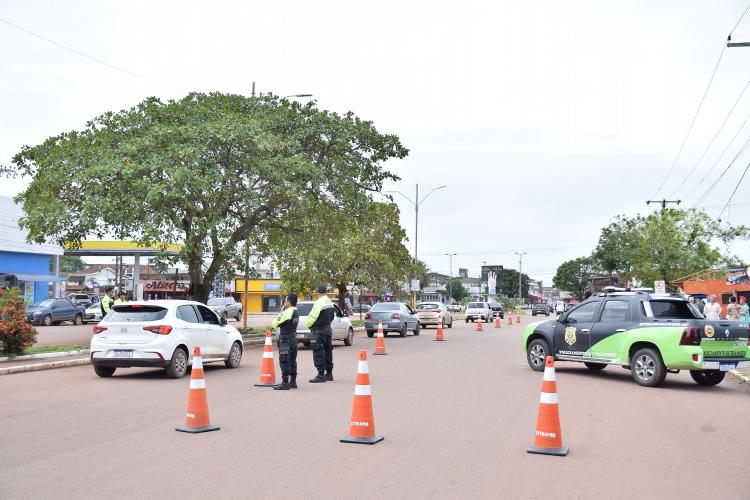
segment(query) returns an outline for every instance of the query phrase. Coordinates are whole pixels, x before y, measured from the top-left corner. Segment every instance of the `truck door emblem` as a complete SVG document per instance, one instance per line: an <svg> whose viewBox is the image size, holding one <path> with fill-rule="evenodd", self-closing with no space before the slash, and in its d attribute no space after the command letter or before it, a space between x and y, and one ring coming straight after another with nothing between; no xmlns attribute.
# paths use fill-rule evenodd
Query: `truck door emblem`
<svg viewBox="0 0 750 500"><path fill-rule="evenodd" d="M571 346L573 346L576 342L576 328L574 327L567 327L565 330L564 334L564 338L565 342Z"/></svg>
<svg viewBox="0 0 750 500"><path fill-rule="evenodd" d="M704 329L705 335L710 338L712 338L714 335L715 331L713 326L709 324L707 324Z"/></svg>

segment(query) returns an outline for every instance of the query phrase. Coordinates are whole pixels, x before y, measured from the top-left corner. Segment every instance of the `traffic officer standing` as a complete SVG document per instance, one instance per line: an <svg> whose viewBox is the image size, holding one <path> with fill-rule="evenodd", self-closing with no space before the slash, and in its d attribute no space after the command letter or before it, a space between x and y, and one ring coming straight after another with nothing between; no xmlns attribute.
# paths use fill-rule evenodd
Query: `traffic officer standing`
<svg viewBox="0 0 750 500"><path fill-rule="evenodd" d="M109 286L105 288L105 293L104 297L100 300L100 306L102 314L102 318L111 311L112 306L114 302L113 296L114 294L114 287Z"/></svg>
<svg viewBox="0 0 750 500"><path fill-rule="evenodd" d="M317 288L320 297L315 301L311 311L307 318L307 326L311 329L310 342L312 346L314 363L318 373L316 377L310 380L311 383L319 383L333 380L332 372L333 368L332 345L332 333L331 324L335 317L334 304L326 295L327 287L323 286Z"/></svg>
<svg viewBox="0 0 750 500"><path fill-rule="evenodd" d="M298 298L296 294L289 294L286 299L283 312L272 322L271 327L273 329L280 327L280 333L278 339L279 361L282 374L282 383L272 387L277 390L283 390L296 389L297 364L296 360L297 356L297 341L296 332L299 320L299 315L296 308Z"/></svg>

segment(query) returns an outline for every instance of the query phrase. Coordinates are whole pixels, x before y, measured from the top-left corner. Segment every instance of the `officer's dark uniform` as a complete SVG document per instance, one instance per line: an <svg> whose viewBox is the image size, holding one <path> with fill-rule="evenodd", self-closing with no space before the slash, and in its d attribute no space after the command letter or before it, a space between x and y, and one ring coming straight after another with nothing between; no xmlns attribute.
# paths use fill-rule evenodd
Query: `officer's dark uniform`
<svg viewBox="0 0 750 500"><path fill-rule="evenodd" d="M299 320L299 316L296 307L289 307L282 312L271 324L272 328L280 328L278 340L279 360L282 376L282 383L273 388L283 390L292 388L296 389L297 364L296 360L298 343L297 341L296 332Z"/></svg>
<svg viewBox="0 0 750 500"><path fill-rule="evenodd" d="M309 381L315 383L333 381L332 333L331 324L335 317L334 304L326 295L322 295L318 300L316 300L310 313L307 318L307 326L311 329L310 341L313 351L313 358L318 374L315 378Z"/></svg>

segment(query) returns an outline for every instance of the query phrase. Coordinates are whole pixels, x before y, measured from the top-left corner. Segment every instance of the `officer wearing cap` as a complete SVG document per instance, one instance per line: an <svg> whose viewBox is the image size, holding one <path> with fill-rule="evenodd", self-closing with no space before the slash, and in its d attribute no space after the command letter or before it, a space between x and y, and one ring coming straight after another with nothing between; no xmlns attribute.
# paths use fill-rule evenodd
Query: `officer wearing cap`
<svg viewBox="0 0 750 500"><path fill-rule="evenodd" d="M310 380L311 383L320 383L333 380L332 372L333 368L332 345L332 333L331 324L335 317L334 304L326 294L327 290L327 286L320 286L317 290L319 294L319 298L314 303L312 309L307 317L307 325L311 330L310 341L313 352L313 360L318 373L316 377Z"/></svg>
<svg viewBox="0 0 750 500"><path fill-rule="evenodd" d="M297 356L297 341L296 332L299 320L299 315L296 307L298 299L297 294L289 294L285 300L283 312L272 322L271 329L280 328L278 340L279 360L282 376L282 383L274 386L274 390L283 390L296 389L297 364L296 360Z"/></svg>
<svg viewBox="0 0 750 500"><path fill-rule="evenodd" d="M102 318L111 311L112 306L114 303L113 295L114 295L114 286L107 286L105 289L105 293L104 297L100 300L100 306L102 314Z"/></svg>

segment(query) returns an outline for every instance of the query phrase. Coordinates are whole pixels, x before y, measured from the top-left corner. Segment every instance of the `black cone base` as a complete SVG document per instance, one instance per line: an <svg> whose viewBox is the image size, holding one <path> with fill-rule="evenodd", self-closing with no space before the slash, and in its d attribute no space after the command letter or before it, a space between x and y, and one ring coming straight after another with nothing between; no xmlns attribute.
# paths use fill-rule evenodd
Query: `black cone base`
<svg viewBox="0 0 750 500"><path fill-rule="evenodd" d="M211 425L204 426L190 427L184 426L176 427L175 430L180 432L193 433L200 433L213 431L220 430L220 426Z"/></svg>
<svg viewBox="0 0 750 500"><path fill-rule="evenodd" d="M371 355L386 355L389 353L385 352L387 353L381 353L375 352Z"/></svg>
<svg viewBox="0 0 750 500"><path fill-rule="evenodd" d="M528 453L537 454L541 454L557 456L566 456L569 451L569 447L555 448L542 448L534 446L530 446L526 449Z"/></svg>
<svg viewBox="0 0 750 500"><path fill-rule="evenodd" d="M447 340L444 339L435 339L432 341L443 342Z"/></svg>
<svg viewBox="0 0 750 500"><path fill-rule="evenodd" d="M340 439L340 442L344 443L365 444L373 445L384 440L384 436L376 435L371 437L363 438L353 437L348 435Z"/></svg>
<svg viewBox="0 0 750 500"><path fill-rule="evenodd" d="M257 387L273 387L278 384L274 383L257 383L253 385Z"/></svg>

